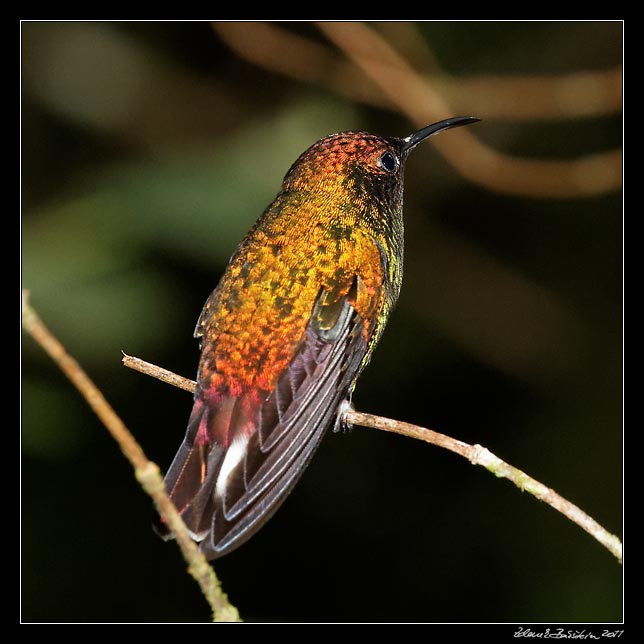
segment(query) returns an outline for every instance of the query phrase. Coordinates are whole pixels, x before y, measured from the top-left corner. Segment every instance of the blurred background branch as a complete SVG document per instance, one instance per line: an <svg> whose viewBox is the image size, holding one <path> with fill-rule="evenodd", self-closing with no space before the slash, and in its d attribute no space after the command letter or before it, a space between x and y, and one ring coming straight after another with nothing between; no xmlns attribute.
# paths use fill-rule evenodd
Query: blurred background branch
<svg viewBox="0 0 644 644"><path fill-rule="evenodd" d="M621 184L621 153L617 151L596 154L572 161L542 161L506 156L481 143L475 135L468 131L460 130L447 142L435 141L436 147L454 167L470 180L489 189L514 194L547 197L570 197L601 193L618 189ZM344 23L322 22L317 26L378 84L417 127L444 118L453 113L453 107L427 82L380 36L372 29L361 23ZM485 111L478 111L482 119L486 118ZM621 96L615 92L616 101L621 102Z"/></svg>
<svg viewBox="0 0 644 644"><path fill-rule="evenodd" d="M239 55L256 64L298 80L317 84L356 100L380 107L401 110L417 127L456 114L476 114L486 121L492 119L516 120L590 117L616 113L621 110L621 67L599 72L578 72L563 76L454 78L437 70L438 66L429 47L414 35L416 31L407 23L393 23L386 32L395 34L396 41L411 44L409 55L424 61L429 60L435 69L432 75L424 77L374 29L360 23L321 22L317 26L346 54L346 59L340 58L326 46L267 23L213 23L214 30ZM504 155L483 144L473 132L462 130L448 141L436 142L436 146L457 170L469 179L489 189L515 194L544 197L578 197L618 190L621 184L621 150L588 155L576 160L536 160Z"/></svg>
<svg viewBox="0 0 644 644"><path fill-rule="evenodd" d="M497 76L488 74L480 77L454 77L442 70L427 42L423 40L415 26L407 22L377 23L378 29L389 44L390 52L383 52L382 41L373 41L363 25L342 23L339 29L346 30L347 36L354 39L355 51L365 46L378 54L380 64L386 61L394 64L394 72L410 73L411 67L415 67L416 82L421 81L434 88L451 108L452 112L460 114L482 113L486 120L558 119L599 116L620 113L622 97L622 67L618 66L612 69L556 75L552 74ZM219 37L241 57L256 65L299 81L314 84L376 107L399 109L396 101L383 94L379 81L371 81L362 73L360 64L353 56L343 57L326 45L293 33L286 28L275 24L254 22L215 22L211 25ZM328 34L339 34L338 26L331 23L320 23L320 28ZM396 49L402 56L395 60L391 53Z"/></svg>

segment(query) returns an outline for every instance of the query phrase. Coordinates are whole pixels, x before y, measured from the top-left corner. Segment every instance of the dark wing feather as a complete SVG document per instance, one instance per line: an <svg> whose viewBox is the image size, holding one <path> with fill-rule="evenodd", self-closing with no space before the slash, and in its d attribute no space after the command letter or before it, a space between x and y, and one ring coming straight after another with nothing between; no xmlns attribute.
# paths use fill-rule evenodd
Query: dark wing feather
<svg viewBox="0 0 644 644"><path fill-rule="evenodd" d="M321 291L301 345L287 369L281 374L273 390L258 404L251 395L226 398L215 405L209 403L206 392L198 390L185 439L166 477L166 487L195 538L201 541L201 548L210 559L227 554L250 538L276 511L298 480L326 431L336 419L340 404L346 399L357 376L368 346L364 331L364 321L349 302L350 296L333 298L327 291ZM197 445L196 436L231 437L226 450L219 442Z"/></svg>
<svg viewBox="0 0 644 644"><path fill-rule="evenodd" d="M292 398L287 399L282 395L282 412L278 414L278 422L261 423L253 439L253 449L247 450L254 455L253 459L246 458L243 474L244 492L241 498L232 505L224 500L224 517L229 521L235 520L255 499L260 497L311 444L317 427L326 428L330 422L327 416L335 417L338 404L347 396L347 388L343 386L343 376L349 375L344 367L347 359L346 349L351 350L351 341L361 333L347 334L347 346L343 341L332 345L320 341L315 331L309 328L303 348L280 379L274 392L270 395L265 404L273 406L271 398L280 396L279 392L283 391L284 383L290 379L291 368L297 365L298 360L308 361L316 367L308 380L303 382ZM354 310L347 302L347 310ZM347 319L347 332L351 325ZM243 473L240 466L239 477ZM320 361L320 349L323 355Z"/></svg>

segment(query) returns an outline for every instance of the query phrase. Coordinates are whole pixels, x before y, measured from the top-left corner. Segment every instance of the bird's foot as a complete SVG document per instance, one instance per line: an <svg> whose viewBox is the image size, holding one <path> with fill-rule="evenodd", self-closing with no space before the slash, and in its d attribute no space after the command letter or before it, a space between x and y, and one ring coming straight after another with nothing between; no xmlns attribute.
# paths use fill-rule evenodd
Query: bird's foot
<svg viewBox="0 0 644 644"><path fill-rule="evenodd" d="M338 407L338 413L333 431L335 433L349 433L353 428L353 424L347 421L346 413L354 410L352 403L348 400L343 400Z"/></svg>

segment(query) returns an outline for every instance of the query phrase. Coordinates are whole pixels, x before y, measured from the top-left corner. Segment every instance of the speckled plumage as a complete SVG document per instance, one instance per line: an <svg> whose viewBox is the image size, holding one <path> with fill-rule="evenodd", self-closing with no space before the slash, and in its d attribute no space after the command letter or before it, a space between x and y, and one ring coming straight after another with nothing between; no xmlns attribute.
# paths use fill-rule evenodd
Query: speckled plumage
<svg viewBox="0 0 644 644"><path fill-rule="evenodd" d="M360 131L327 136L306 150L287 172L281 190L239 246L216 289L207 300L194 332L202 347L194 405L184 441L166 477L166 487L191 532L209 558L222 556L248 539L271 516L295 484L327 429L337 421L341 404L350 397L358 375L366 365L401 289L403 250L402 181L405 158L418 140L377 137ZM455 120L435 131L467 122Z"/></svg>

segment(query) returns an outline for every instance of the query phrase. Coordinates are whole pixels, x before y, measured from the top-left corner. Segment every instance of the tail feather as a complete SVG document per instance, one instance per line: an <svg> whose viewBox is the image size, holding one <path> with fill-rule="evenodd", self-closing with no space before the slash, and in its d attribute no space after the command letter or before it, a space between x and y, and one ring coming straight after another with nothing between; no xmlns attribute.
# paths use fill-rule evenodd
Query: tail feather
<svg viewBox="0 0 644 644"><path fill-rule="evenodd" d="M208 435L207 427L214 424L221 425L226 422L225 415L230 419L230 411L225 404L215 409L207 403L202 394L198 392L195 397L195 402L189 421L186 435L165 477L164 482L170 498L195 539L200 540L208 533L213 512L212 492L223 461L225 451L221 445L201 439ZM154 527L163 538L173 538L166 525L160 519Z"/></svg>

